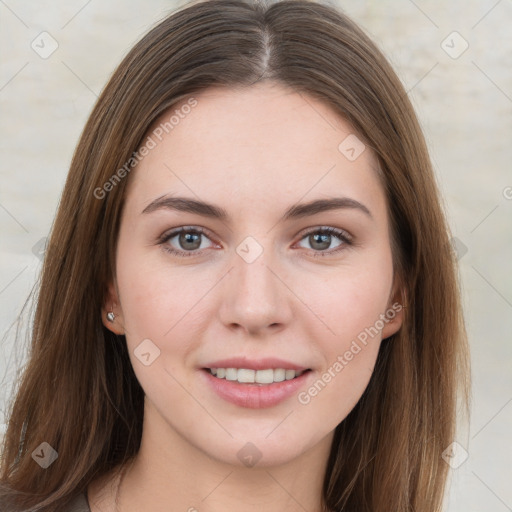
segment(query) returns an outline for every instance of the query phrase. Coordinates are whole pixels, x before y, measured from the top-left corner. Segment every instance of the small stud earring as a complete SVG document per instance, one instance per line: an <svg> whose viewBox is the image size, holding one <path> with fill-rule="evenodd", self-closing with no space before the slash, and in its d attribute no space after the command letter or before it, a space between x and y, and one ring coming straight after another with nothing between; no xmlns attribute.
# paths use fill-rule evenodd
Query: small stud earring
<svg viewBox="0 0 512 512"><path fill-rule="evenodd" d="M108 312L106 316L108 321L111 323L113 323L115 318L115 315L113 311L109 312Z"/></svg>

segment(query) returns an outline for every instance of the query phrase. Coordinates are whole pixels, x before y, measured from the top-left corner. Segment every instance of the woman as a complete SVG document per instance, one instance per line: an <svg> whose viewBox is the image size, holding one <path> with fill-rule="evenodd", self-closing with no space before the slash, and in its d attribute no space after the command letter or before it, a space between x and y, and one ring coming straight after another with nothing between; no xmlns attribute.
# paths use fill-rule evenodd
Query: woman
<svg viewBox="0 0 512 512"><path fill-rule="evenodd" d="M329 6L305 0L282 1L269 5L239 0L212 0L189 5L160 22L126 56L101 94L76 149L46 253L33 332L32 352L13 406L4 443L1 472L3 510L81 511L195 510L428 511L441 510L448 467L440 456L454 439L457 390L466 391L466 341L459 300L454 258L433 172L420 128L404 89L380 51L352 21Z"/></svg>

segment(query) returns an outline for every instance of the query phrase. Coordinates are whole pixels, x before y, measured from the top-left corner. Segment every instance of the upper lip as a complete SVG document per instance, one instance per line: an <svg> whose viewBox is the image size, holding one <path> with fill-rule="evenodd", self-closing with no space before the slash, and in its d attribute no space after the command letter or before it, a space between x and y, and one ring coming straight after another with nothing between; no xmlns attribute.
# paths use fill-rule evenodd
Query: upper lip
<svg viewBox="0 0 512 512"><path fill-rule="evenodd" d="M235 357L233 358L223 359L208 363L203 368L226 368L249 369L257 370L272 369L276 369L280 368L285 369L292 369L298 371L306 371L308 368L294 363L277 358L269 357L256 360L251 360L245 357Z"/></svg>

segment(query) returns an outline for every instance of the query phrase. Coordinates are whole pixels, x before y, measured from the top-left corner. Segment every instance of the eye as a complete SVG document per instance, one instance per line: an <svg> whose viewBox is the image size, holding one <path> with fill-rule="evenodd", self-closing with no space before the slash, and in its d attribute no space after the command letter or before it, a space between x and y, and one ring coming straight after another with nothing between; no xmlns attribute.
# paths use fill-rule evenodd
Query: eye
<svg viewBox="0 0 512 512"><path fill-rule="evenodd" d="M204 249L208 248L208 244L204 245L203 242L207 238L205 230L199 227L181 227L165 234L161 238L158 242L166 252L176 256L185 257L199 255ZM329 256L342 250L347 246L352 245L352 236L345 231L337 228L329 227L317 227L310 230L304 234L300 241L305 240L309 243L314 256ZM336 249L327 251L332 244L333 238L337 238L339 242L334 248Z"/></svg>
<svg viewBox="0 0 512 512"><path fill-rule="evenodd" d="M310 244L310 248L314 251L314 257L319 257L329 256L342 250L347 246L352 245L352 236L345 231L338 228L328 227L317 228L319 227L309 230L300 241L305 240ZM326 251L331 245L333 238L337 238L340 242L336 245L334 250Z"/></svg>
<svg viewBox="0 0 512 512"><path fill-rule="evenodd" d="M163 236L159 241L165 251L177 256L192 256L197 255L204 249L208 247L208 245L205 246L202 239L207 239L204 229L197 227L181 227L163 235ZM172 239L176 239L174 244Z"/></svg>

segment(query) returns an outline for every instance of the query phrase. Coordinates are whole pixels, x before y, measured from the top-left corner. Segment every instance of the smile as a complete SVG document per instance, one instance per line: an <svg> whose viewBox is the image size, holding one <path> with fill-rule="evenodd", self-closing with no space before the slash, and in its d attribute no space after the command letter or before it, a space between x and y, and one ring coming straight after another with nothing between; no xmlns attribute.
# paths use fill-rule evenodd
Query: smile
<svg viewBox="0 0 512 512"><path fill-rule="evenodd" d="M225 379L229 381L236 381L240 383L254 383L264 385L291 380L302 375L303 371L298 371L291 369L278 368L274 369L271 368L258 370L243 368L209 368L210 373L218 379Z"/></svg>
<svg viewBox="0 0 512 512"><path fill-rule="evenodd" d="M254 409L273 407L296 395L305 386L313 374L312 370L296 370L279 368L273 369L269 368L260 370L241 368L202 368L201 374L205 380L205 384L220 398L239 407Z"/></svg>

